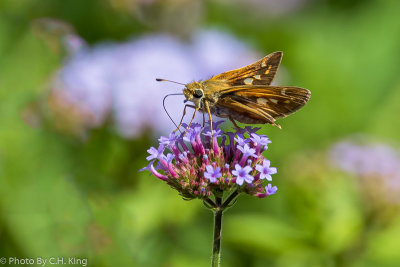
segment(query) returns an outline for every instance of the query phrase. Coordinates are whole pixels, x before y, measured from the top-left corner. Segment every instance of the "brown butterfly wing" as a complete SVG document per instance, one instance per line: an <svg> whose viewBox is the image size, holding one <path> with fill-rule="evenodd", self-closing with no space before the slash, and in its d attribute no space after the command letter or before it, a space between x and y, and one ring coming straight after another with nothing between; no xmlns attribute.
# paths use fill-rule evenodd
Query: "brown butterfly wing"
<svg viewBox="0 0 400 267"><path fill-rule="evenodd" d="M275 76L275 75L280 64L283 53L281 52L275 52L268 55L256 62L247 66L237 69L225 72L215 76L208 80L209 82L218 81L224 81L228 86L251 85L270 85Z"/></svg>
<svg viewBox="0 0 400 267"><path fill-rule="evenodd" d="M308 102L311 94L309 90L297 87L279 86L239 86L228 88L222 91L219 101L216 104L216 111L220 113L223 116L227 117L229 116L240 122L247 123L269 123L279 127L281 127L275 123L275 119L288 116L298 110Z"/></svg>

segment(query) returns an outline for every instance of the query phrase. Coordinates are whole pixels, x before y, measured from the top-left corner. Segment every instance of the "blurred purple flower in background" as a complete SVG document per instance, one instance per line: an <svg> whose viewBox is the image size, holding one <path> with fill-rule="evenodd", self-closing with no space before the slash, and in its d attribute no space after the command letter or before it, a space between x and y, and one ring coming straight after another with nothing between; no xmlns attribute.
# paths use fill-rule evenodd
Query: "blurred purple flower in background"
<svg viewBox="0 0 400 267"><path fill-rule="evenodd" d="M202 74L200 78L205 79L222 72L241 67L254 62L259 59L257 53L249 49L247 45L227 33L215 30L203 30L195 33L193 37L193 42L191 48L191 52L193 55L193 61L198 64L199 69Z"/></svg>
<svg viewBox="0 0 400 267"><path fill-rule="evenodd" d="M399 151L395 150L394 148L384 144L371 143L364 145L360 145L350 141L342 141L333 146L330 153L332 161L335 165L352 174L360 176L373 175L392 175L398 173L400 170L400 156Z"/></svg>
<svg viewBox="0 0 400 267"><path fill-rule="evenodd" d="M88 114L85 127L89 128L101 126L108 118L112 118L120 135L129 138L134 138L139 136L147 130L152 130L164 134L172 131L175 127L162 109L162 98L169 93L182 93L182 86L170 83L157 83L154 79L158 77L185 83L201 79L206 79L216 74L251 63L257 59L256 53L251 50L244 44L228 34L213 30L196 32L191 42L185 43L168 35L147 35L124 44L106 43L89 48L73 46L75 53L68 59L56 77L53 87L58 96L62 96L69 104L82 110L83 113ZM175 96L167 99L166 104L167 109L175 121L179 121L184 106L183 101L185 97Z"/></svg>
<svg viewBox="0 0 400 267"><path fill-rule="evenodd" d="M383 191L383 195L392 202L400 202L400 151L388 145L380 143L373 143L371 142L362 144L352 141L345 140L337 143L330 149L329 154L332 165L354 176L362 178L361 179L363 183L373 183L369 188L374 188L373 191L379 191L378 184Z"/></svg>

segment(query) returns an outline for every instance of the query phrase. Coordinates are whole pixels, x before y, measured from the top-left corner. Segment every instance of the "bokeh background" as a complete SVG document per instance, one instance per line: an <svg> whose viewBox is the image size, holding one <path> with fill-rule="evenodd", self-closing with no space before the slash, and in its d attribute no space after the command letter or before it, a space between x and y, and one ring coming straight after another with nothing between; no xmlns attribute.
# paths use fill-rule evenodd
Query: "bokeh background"
<svg viewBox="0 0 400 267"><path fill-rule="evenodd" d="M274 51L284 51L283 60L275 84L300 86L312 91L311 101L299 112L279 122L283 130L267 125L260 131L273 140L265 154L278 169L273 181L279 188L278 193L265 199L243 196L225 213L222 246L222 266L400 266L400 122L400 36L399 1L357 0L217 0L213 1L187 0L0 0L0 257L34 258L39 257L65 257L88 258L88 266L207 266L210 261L212 234L212 214L197 200L185 201L161 181L137 169L146 166L146 151L162 135L167 135L173 126L161 106L164 94L181 92L181 85L155 82L156 76L185 83L248 64ZM183 97L170 97L165 104L176 122L183 108Z"/></svg>

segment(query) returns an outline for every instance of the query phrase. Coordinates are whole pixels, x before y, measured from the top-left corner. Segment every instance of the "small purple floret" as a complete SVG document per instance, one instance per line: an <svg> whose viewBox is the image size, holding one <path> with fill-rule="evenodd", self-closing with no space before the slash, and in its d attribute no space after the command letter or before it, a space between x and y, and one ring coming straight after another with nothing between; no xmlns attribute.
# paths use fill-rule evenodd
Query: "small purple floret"
<svg viewBox="0 0 400 267"><path fill-rule="evenodd" d="M148 157L145 158L149 161L151 161L151 160L159 158L163 153L164 151L164 145L160 144L158 149L157 149L153 147L152 147L146 151L150 154Z"/></svg>
<svg viewBox="0 0 400 267"><path fill-rule="evenodd" d="M264 158L262 165L256 165L256 170L260 172L260 176L259 179L267 179L268 181L272 181L272 179L271 174L275 174L277 173L277 169L274 167L270 167L270 161L265 159Z"/></svg>
<svg viewBox="0 0 400 267"><path fill-rule="evenodd" d="M277 186L273 186L269 183L265 188L266 192L268 195L272 195L276 193L278 189Z"/></svg>
<svg viewBox="0 0 400 267"><path fill-rule="evenodd" d="M221 172L221 168L219 167L218 167L214 169L211 165L207 165L206 168L207 172L204 173L204 177L210 180L211 183L213 183L217 182L217 178L221 177L222 176Z"/></svg>
<svg viewBox="0 0 400 267"><path fill-rule="evenodd" d="M250 134L252 133L256 133L257 131L261 129L262 128L257 127L245 126L244 130Z"/></svg>
<svg viewBox="0 0 400 267"><path fill-rule="evenodd" d="M247 157L249 157L249 156L257 158L257 155L255 154L255 150L254 148L250 148L248 144L244 144L244 146L242 146L238 145L237 148L239 150Z"/></svg>
<svg viewBox="0 0 400 267"><path fill-rule="evenodd" d="M169 137L166 137L162 136L158 139L161 145L163 145L169 148L170 147L175 144L178 139L178 137L175 132L171 132L173 133L170 133Z"/></svg>
<svg viewBox="0 0 400 267"><path fill-rule="evenodd" d="M222 135L223 131L220 129L213 129L213 130L212 134L210 130L209 130L204 133L203 134L203 135L211 137L211 136L216 137L218 137Z"/></svg>
<svg viewBox="0 0 400 267"><path fill-rule="evenodd" d="M235 136L234 141L236 141L237 145L243 147L245 145L245 141L242 135L236 135L236 138Z"/></svg>
<svg viewBox="0 0 400 267"><path fill-rule="evenodd" d="M267 146L271 142L267 136L263 135L259 135L255 133L252 133L250 138L254 143L259 144L263 146Z"/></svg>
<svg viewBox="0 0 400 267"><path fill-rule="evenodd" d="M191 127L183 138L183 140L190 142L195 142L198 135L200 135L200 133L202 129L199 124L195 123L193 123L192 128Z"/></svg>
<svg viewBox="0 0 400 267"><path fill-rule="evenodd" d="M236 164L235 166L235 170L232 171L232 174L238 178L236 178L236 182L238 185L242 185L244 181L245 181L250 184L254 179L254 177L249 174L252 170L252 167L250 166L246 166L242 168L239 164Z"/></svg>

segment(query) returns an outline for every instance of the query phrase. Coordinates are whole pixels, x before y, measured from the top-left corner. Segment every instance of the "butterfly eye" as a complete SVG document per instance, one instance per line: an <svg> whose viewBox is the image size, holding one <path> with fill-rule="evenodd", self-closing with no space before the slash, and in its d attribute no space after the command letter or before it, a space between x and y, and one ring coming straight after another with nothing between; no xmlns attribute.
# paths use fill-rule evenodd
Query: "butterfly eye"
<svg viewBox="0 0 400 267"><path fill-rule="evenodd" d="M199 89L196 89L194 93L194 97L199 98L201 98L203 95L203 91Z"/></svg>

